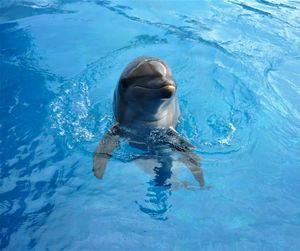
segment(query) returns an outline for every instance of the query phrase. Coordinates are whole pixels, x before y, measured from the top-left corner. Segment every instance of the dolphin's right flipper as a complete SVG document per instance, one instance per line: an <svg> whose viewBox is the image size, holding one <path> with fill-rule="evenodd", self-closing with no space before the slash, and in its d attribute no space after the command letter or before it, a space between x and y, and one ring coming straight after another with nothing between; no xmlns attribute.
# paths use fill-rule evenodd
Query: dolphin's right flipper
<svg viewBox="0 0 300 251"><path fill-rule="evenodd" d="M93 162L93 171L95 176L100 179L103 177L107 164L112 155L113 151L118 147L120 143L119 126L120 125L116 124L110 129L108 131L98 145L94 153Z"/></svg>

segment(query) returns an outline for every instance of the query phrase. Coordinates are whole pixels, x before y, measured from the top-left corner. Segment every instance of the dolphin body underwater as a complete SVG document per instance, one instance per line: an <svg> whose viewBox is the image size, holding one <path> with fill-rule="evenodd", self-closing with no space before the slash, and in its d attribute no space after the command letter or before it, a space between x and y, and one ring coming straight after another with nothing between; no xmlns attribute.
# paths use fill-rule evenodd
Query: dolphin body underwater
<svg viewBox="0 0 300 251"><path fill-rule="evenodd" d="M200 165L200 157L193 152L194 146L185 139L180 136L176 130L180 114L178 102L176 95L176 85L169 67L163 60L153 57L139 57L129 63L121 75L117 86L114 93L113 107L116 123L106 133L96 148L93 159L93 169L94 175L98 178L102 178L109 160L112 156L113 152L120 144L120 138L125 138L130 146L149 151L152 153L151 158L155 158L162 165L159 168L155 167L156 180L158 185L162 184L171 176L172 160L171 155L177 155L177 160L187 166L201 187L205 185L202 169ZM168 173L164 178L158 178L163 174Z"/></svg>

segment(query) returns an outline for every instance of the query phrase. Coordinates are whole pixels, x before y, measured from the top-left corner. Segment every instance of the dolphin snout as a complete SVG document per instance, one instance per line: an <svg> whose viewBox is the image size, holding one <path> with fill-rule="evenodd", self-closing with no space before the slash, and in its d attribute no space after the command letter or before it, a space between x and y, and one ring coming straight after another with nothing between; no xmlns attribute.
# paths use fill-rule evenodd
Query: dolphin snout
<svg viewBox="0 0 300 251"><path fill-rule="evenodd" d="M175 87L175 82L173 80L169 79L166 80L165 79L162 85L163 87L167 86L171 86Z"/></svg>

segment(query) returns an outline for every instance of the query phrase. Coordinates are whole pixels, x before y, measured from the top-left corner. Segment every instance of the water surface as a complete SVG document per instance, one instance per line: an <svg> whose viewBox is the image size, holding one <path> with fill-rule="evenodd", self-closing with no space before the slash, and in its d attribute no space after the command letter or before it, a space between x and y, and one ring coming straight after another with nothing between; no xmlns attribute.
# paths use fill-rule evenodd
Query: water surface
<svg viewBox="0 0 300 251"><path fill-rule="evenodd" d="M300 179L300 2L284 0L214 1L94 1L51 0L13 1L5 0L0 3L0 71L1 96L0 100L1 160L0 203L1 249L8 250L236 250L300 250ZM113 122L112 103L113 91L121 72L128 62L140 55L159 56L169 63L178 85L178 94L182 115L178 131L198 147L197 152L202 158L202 166L209 189L199 189L190 172L183 166L176 171L176 181L192 183L189 189L173 186L156 186L154 177L143 172L131 159L140 152L123 144L110 162L102 182L94 178L92 171L92 154L98 142Z"/></svg>

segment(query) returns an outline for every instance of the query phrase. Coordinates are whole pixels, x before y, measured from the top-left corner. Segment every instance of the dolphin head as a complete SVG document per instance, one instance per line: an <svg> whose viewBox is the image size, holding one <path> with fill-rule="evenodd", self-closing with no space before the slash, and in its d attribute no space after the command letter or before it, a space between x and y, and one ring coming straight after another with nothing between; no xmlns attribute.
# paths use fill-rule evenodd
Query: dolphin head
<svg viewBox="0 0 300 251"><path fill-rule="evenodd" d="M163 60L153 57L140 57L130 62L121 75L115 94L115 111L117 119L119 114L123 114L122 118L133 117L139 116L139 118L147 120L148 118L157 119L164 112L166 112L167 107L175 97L176 91L176 84L172 76L171 70Z"/></svg>
<svg viewBox="0 0 300 251"><path fill-rule="evenodd" d="M119 83L121 89L123 89L124 95L126 95L128 99L135 100L139 100L152 101L157 102L157 101L171 98L176 92L176 86L175 82L172 77L172 74L170 69L165 62L160 59L156 58L148 57L141 57L136 59L127 66L121 76Z"/></svg>
<svg viewBox="0 0 300 251"><path fill-rule="evenodd" d="M120 77L119 86L122 90L121 91L125 98L129 101L133 102L137 102L142 101L142 103L159 103L165 101L175 95L176 89L176 84L172 77L172 74L170 69L165 62L160 59L151 57L139 57L130 63L125 69Z"/></svg>

